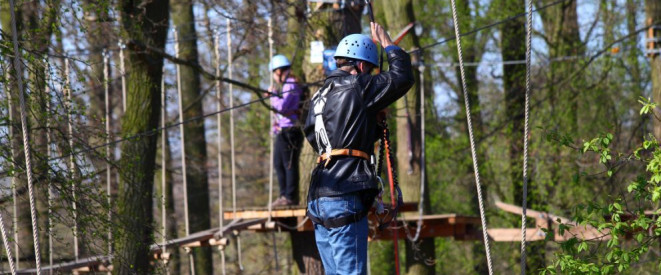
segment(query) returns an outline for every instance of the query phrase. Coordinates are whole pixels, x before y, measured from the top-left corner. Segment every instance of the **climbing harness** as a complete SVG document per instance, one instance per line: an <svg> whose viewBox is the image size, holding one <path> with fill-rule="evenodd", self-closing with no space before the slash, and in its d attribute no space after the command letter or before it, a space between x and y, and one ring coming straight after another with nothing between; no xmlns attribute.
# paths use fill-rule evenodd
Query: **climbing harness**
<svg viewBox="0 0 661 275"><path fill-rule="evenodd" d="M471 149L471 155L473 162L473 167L475 176L478 201L484 241L489 274L493 275L493 270L490 251L489 239L487 230L487 226L483 203L479 173L479 168L477 159L471 119L470 104L467 93L467 89L465 77L465 73L463 63L463 58L461 46L461 40L457 15L455 0L451 0L451 3L455 34L456 38L460 72L462 88L464 99L466 116L469 134Z"/></svg>
<svg viewBox="0 0 661 275"><path fill-rule="evenodd" d="M528 146L529 124L529 109L530 85L531 63L531 47L532 25L532 0L528 0L527 3L528 7L528 11L526 29L526 87L524 111L525 122L524 123L524 145L523 174L523 183L522 206L522 230L521 253L521 274L526 275L526 218L527 196L528 174L527 175L528 163Z"/></svg>
<svg viewBox="0 0 661 275"><path fill-rule="evenodd" d="M317 164L324 162L324 166L327 166L333 156L346 156L362 158L366 160L369 160L370 158L368 154L362 151L354 149L333 149L330 154L324 153L320 156L319 156L317 160Z"/></svg>

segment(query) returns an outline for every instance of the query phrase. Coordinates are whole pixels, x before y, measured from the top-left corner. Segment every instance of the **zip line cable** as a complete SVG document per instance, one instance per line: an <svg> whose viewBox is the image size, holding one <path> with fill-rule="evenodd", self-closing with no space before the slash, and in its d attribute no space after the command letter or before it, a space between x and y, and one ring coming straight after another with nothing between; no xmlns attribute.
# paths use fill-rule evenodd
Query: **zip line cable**
<svg viewBox="0 0 661 275"><path fill-rule="evenodd" d="M521 259L520 262L522 275L526 275L526 222L527 200L528 176L527 172L528 166L528 143L529 127L530 91L531 61L532 47L531 43L532 31L532 0L527 1L528 9L528 13L526 27L526 74L525 81L526 89L525 93L524 118L524 130L523 169L523 183L522 206L522 221Z"/></svg>
<svg viewBox="0 0 661 275"><path fill-rule="evenodd" d="M23 81L21 73L22 72L18 44L18 34L16 24L16 20L14 0L10 0L10 17L12 32L12 38L14 46L14 65L18 87L20 110L21 127L23 136L23 143L26 166L27 182L29 194L30 209L32 224L32 229L34 244L34 251L37 275L41 275L41 265L39 241L38 234L37 217L33 186L33 182L31 154L29 139L29 134L27 126L27 118ZM0 228L4 233L4 224ZM3 233L3 239L7 238Z"/></svg>
<svg viewBox="0 0 661 275"><path fill-rule="evenodd" d="M476 152L471 119L470 104L468 97L468 93L466 84L465 75L463 64L463 58L461 44L461 38L457 39L457 52L460 65L461 83L462 84L464 100L466 112L467 123L471 147L471 154L473 162L473 166L475 177L479 208L482 225L483 236L485 245L486 255L489 274L493 275L493 270L490 251L489 240L487 229L487 223L484 211L483 200L480 181L479 168ZM453 22L456 37L460 37L459 33L459 27L456 8L455 4L455 0L451 0Z"/></svg>
<svg viewBox="0 0 661 275"><path fill-rule="evenodd" d="M453 37L447 38L429 45L424 46L420 48L409 51L408 53L416 52L428 49L436 46L441 45L456 39L457 37L461 37L469 35L476 33L485 29L491 28L507 22L518 18L527 14L527 12L523 12L506 18L502 20L483 26L461 34L457 33ZM573 0L560 0L548 4L541 7L530 12L538 12L548 8L559 4L568 1L575 1Z"/></svg>

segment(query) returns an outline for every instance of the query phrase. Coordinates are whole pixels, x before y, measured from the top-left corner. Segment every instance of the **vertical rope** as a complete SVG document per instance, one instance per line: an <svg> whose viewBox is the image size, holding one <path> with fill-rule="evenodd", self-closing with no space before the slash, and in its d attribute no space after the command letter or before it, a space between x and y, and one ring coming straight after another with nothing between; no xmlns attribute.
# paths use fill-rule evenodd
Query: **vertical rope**
<svg viewBox="0 0 661 275"><path fill-rule="evenodd" d="M13 257L10 249L8 245L10 243L8 243L6 231L4 225L4 220L1 212L0 215L0 232L2 236L2 240L4 245L6 254L7 254L7 258L10 268L11 272L13 275L17 274L16 272L16 268L14 265Z"/></svg>
<svg viewBox="0 0 661 275"><path fill-rule="evenodd" d="M110 115L109 80L109 58L107 49L103 49L103 61L104 63L103 72L105 107L105 125L106 137L105 141L107 145L106 148L106 156L109 160L106 160L106 190L108 210L107 215L109 228L107 233L108 243L107 247L109 256L112 255L112 227L110 226L112 223L112 210L111 187L112 169L110 163L111 150L110 139L111 131L110 127L111 119Z"/></svg>
<svg viewBox="0 0 661 275"><path fill-rule="evenodd" d="M218 183L219 225L221 236L223 239L224 225L223 194L222 169L222 115L220 111L222 108L221 104L222 100L220 76L221 71L220 68L220 34L217 32L215 36L214 44L215 50L215 59L216 75L217 79L215 83L216 87L216 107L218 111L216 116L217 120L217 147L218 169ZM219 247L221 255L221 264L222 274L226 275L225 254L224 244Z"/></svg>
<svg viewBox="0 0 661 275"><path fill-rule="evenodd" d="M161 104L162 108L161 112L161 129L162 127L161 136L161 204L161 221L162 229L161 227L162 241L162 253L166 253L167 231L167 220L166 197L167 192L166 187L166 171L167 167L166 156L169 152L165 151L169 149L166 147L167 137L167 130L165 127L165 123L167 119L167 108L166 106L167 102L166 98L165 77L165 67L164 65L162 70L161 93Z"/></svg>
<svg viewBox="0 0 661 275"><path fill-rule="evenodd" d="M425 66L423 62L423 54L422 49L419 53L419 67L418 67L420 74L420 122L421 148L420 169L421 173L420 182L420 199L418 208L419 216L417 223L416 232L414 236L411 240L414 243L418 241L420 235L422 224L423 213L424 203L425 185L426 175L426 165L425 142L425 95L424 76Z"/></svg>
<svg viewBox="0 0 661 275"><path fill-rule="evenodd" d="M124 50L126 46L120 38L118 44L120 51L119 50L120 67L121 72L122 94L122 101L123 111L126 112L126 74L124 56Z"/></svg>
<svg viewBox="0 0 661 275"><path fill-rule="evenodd" d="M22 72L18 44L18 35L16 26L16 22L14 0L10 0L10 11L13 43L14 49L14 66L18 84L19 92L20 115L23 137L23 142L26 165L27 178L32 225L32 230L34 242L34 250L37 273L39 275L41 274L41 265L39 243L38 235L37 218L33 188L31 154L29 140L29 133L27 127L26 109L24 91L21 72ZM0 228L4 233L4 226L0 226Z"/></svg>
<svg viewBox="0 0 661 275"><path fill-rule="evenodd" d="M48 242L49 264L51 266L53 266L53 240L52 236L53 222L53 213L52 209L53 209L52 203L54 195L52 180L49 170L46 174L48 182L48 193L47 197L48 217ZM47 158L50 159L51 157L51 142L52 144L51 135L50 123L51 115L51 101L49 81L50 81L50 67L46 59L45 61L46 67L45 92L47 97L46 104L47 115L46 124L46 130ZM49 269L49 274L53 274L53 270Z"/></svg>
<svg viewBox="0 0 661 275"><path fill-rule="evenodd" d="M12 193L13 215L12 220L12 227L14 242L14 249L16 257L16 269L20 269L20 258L18 242L18 221L17 202L16 175L14 174L11 179ZM9 120L11 124L9 128L9 135L13 141L14 134L13 131L14 126L12 110L12 100L11 93L7 93L8 99ZM12 162L12 169L16 171L16 165ZM13 148L12 150L12 156L13 154Z"/></svg>
<svg viewBox="0 0 661 275"><path fill-rule="evenodd" d="M184 207L185 231L186 236L190 235L188 202L187 177L187 172L185 159L186 155L185 150L185 143L183 110L184 106L183 105L181 85L180 65L176 64L176 70L177 84L179 117L180 143L182 174L183 187ZM176 27L173 30L175 45L174 43L175 57L179 59L179 46L178 33ZM195 274L194 259L190 247L185 250L189 256L190 268L191 274Z"/></svg>
<svg viewBox="0 0 661 275"><path fill-rule="evenodd" d="M232 205L233 219L236 219L236 185L235 162L234 133L234 113L233 90L233 86L230 82L229 87L229 94L230 116L230 139L231 161L232 193ZM231 25L231 21L228 17L226 20L227 29L228 65L228 75L231 80L233 78L232 61L232 53L231 32L232 30ZM242 260L241 253L241 242L238 233L235 233L237 241L237 249L239 269L243 270Z"/></svg>
<svg viewBox="0 0 661 275"><path fill-rule="evenodd" d="M270 110L268 110L270 119L270 124L267 128L268 132L269 132L270 148L269 175L269 192L268 213L268 217L267 221L270 223L272 219L272 207L273 189L274 157L274 134L270 127L274 124L274 118ZM272 60L273 54L273 33L272 18L273 17L269 16L268 21L268 33L269 55L269 63L270 65ZM273 247L275 263L275 270L278 271L279 270L278 263L278 259L277 246L275 232L273 230L272 235ZM269 77L269 87L272 92L273 84L273 77L271 76L270 67L268 75Z"/></svg>
<svg viewBox="0 0 661 275"><path fill-rule="evenodd" d="M268 212L268 217L267 221L271 223L272 215L272 204L273 186L274 160L274 136L273 132L271 128L274 122L273 116L270 110L267 110L269 114L270 119L270 123L267 128L269 134L270 150L269 173L269 189ZM272 37L273 35L272 23L272 19L269 15L268 22L268 34L269 54L269 65L271 65L273 54L273 41ZM273 78L271 75L271 70L270 66L269 67L269 89L273 92Z"/></svg>
<svg viewBox="0 0 661 275"><path fill-rule="evenodd" d="M467 122L471 148L471 153L476 183L480 215L484 240L489 274L493 274L493 270L491 258L489 240L487 230L487 223L484 211L483 200L480 181L478 160L477 160L472 124L470 108L470 104L467 93L468 93L465 79L465 75L461 45L461 40L457 15L455 0L451 0L451 4L458 55L461 79L465 105Z"/></svg>
<svg viewBox="0 0 661 275"><path fill-rule="evenodd" d="M70 154L69 159L69 171L71 176L72 182L72 204L73 226L74 250L74 256L77 261L79 257L78 236L77 206L76 188L77 188L75 180L76 180L75 173L75 161L74 154ZM71 93L71 84L68 59L65 59L65 66L64 71L65 75L66 87L65 91L67 99L67 115L68 131L68 135L69 151L74 152L72 116L73 116L72 111L73 105Z"/></svg>
<svg viewBox="0 0 661 275"><path fill-rule="evenodd" d="M528 176L527 172L528 166L528 146L529 124L529 109L530 85L531 63L531 47L532 25L532 0L527 0L528 10L526 28L526 88L524 112L525 117L524 130L524 149L523 172L523 183L522 206L522 230L521 253L521 274L526 275L526 222L527 194Z"/></svg>
<svg viewBox="0 0 661 275"><path fill-rule="evenodd" d="M16 274L16 268L18 268L14 266L14 260L12 255L4 225L4 220L1 212L0 215L0 227L2 239L10 269L13 275ZM11 97L11 93L8 92L8 114L10 123L9 128L9 133L10 139L13 139L13 130L12 132L13 124L12 116ZM14 180L15 176L12 176L12 190L14 205L14 217L16 217L16 213L15 182ZM9 79L9 68L5 73L6 79ZM17 253L17 242L16 235L14 235L15 239L15 246ZM13 228L17 227L16 226L16 221L14 220ZM14 234L17 234L17 231L14 231ZM16 260L18 261L18 256ZM14 166L12 163L12 167Z"/></svg>
<svg viewBox="0 0 661 275"><path fill-rule="evenodd" d="M230 139L231 161L231 174L232 194L233 216L236 220L236 185L235 162L234 133L234 115L233 88L233 84L229 83L229 94L230 116ZM233 78L232 59L231 31L231 22L229 18L226 20L227 24L227 36L228 58L228 75L231 80Z"/></svg>

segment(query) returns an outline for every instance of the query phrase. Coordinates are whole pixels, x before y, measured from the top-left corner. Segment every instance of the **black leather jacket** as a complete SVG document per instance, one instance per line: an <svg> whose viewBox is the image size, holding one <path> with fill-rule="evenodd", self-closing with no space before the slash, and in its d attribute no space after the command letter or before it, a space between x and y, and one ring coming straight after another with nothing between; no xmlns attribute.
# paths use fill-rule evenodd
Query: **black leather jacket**
<svg viewBox="0 0 661 275"><path fill-rule="evenodd" d="M376 75L363 74L359 75L352 75L339 69L332 72L327 78L324 85L320 90L324 90L330 86L325 107L322 112L324 124L333 149L356 149L374 155L374 144L382 134L377 129L376 117L378 112L384 109L408 92L414 83L410 55L398 48L388 51L388 59L390 66L390 70ZM321 197L336 196L359 191L378 188L374 167L369 160L355 157L339 156L334 156L329 164L324 167L323 162L313 170L308 197L308 201ZM304 130L306 137L316 152L321 150L315 139L315 116L311 106Z"/></svg>

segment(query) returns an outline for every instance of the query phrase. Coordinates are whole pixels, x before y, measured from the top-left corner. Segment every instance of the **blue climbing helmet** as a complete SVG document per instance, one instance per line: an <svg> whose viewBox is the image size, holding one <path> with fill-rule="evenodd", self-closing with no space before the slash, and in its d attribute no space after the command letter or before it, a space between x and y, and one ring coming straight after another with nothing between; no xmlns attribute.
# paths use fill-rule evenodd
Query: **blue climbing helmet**
<svg viewBox="0 0 661 275"><path fill-rule="evenodd" d="M270 71L273 71L280 68L285 67L290 67L291 63L288 58L283 55L279 54L274 56L273 56L269 66Z"/></svg>
<svg viewBox="0 0 661 275"><path fill-rule="evenodd" d="M374 66L378 66L378 54L377 47L370 37L360 34L352 34L347 36L342 39L337 47L334 57L336 58L341 57L348 58L365 61L370 63L374 65Z"/></svg>

